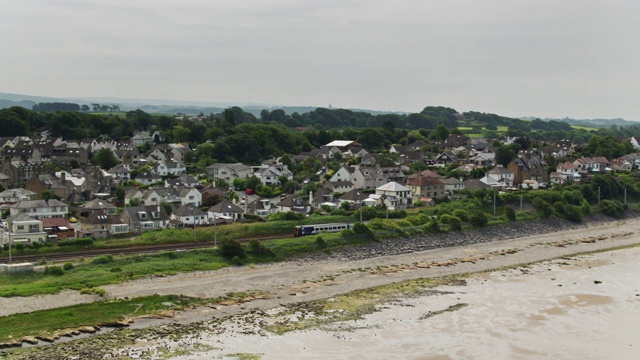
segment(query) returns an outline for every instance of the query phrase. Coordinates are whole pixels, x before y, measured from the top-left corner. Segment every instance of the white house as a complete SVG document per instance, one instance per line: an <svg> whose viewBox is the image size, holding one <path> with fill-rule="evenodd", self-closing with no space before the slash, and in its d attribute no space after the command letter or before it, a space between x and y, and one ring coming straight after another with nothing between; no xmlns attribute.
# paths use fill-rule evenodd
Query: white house
<svg viewBox="0 0 640 360"><path fill-rule="evenodd" d="M29 244L37 242L45 242L47 238L47 234L43 229L43 222L33 218L24 213L18 213L7 218L5 222L5 227L3 233L3 244L14 244L18 243Z"/></svg>
<svg viewBox="0 0 640 360"><path fill-rule="evenodd" d="M394 209L404 209L413 205L413 198L412 191L406 187L396 182L390 182L376 188L375 193L377 195L384 195L390 200L393 205Z"/></svg>

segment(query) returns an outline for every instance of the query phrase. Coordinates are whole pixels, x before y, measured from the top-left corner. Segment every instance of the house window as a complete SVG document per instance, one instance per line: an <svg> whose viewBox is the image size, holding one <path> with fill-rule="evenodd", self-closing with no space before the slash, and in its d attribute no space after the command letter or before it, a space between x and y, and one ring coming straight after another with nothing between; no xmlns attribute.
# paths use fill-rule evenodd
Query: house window
<svg viewBox="0 0 640 360"><path fill-rule="evenodd" d="M24 225L17 225L17 230L24 230Z"/></svg>
<svg viewBox="0 0 640 360"><path fill-rule="evenodd" d="M189 196L189 199L192 200L194 199L194 196Z"/></svg>

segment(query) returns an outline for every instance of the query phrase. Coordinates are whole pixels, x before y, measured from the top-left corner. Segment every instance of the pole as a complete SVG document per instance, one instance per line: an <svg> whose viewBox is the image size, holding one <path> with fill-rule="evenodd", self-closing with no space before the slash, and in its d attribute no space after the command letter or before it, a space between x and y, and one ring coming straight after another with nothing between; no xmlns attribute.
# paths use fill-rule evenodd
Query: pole
<svg viewBox="0 0 640 360"><path fill-rule="evenodd" d="M10 221L7 221L8 227L9 227L8 231L9 231L8 235L9 253L9 263L10 265L12 261L11 246L11 225L12 225Z"/></svg>
<svg viewBox="0 0 640 360"><path fill-rule="evenodd" d="M520 199L520 209L522 212L523 206L523 197L521 194Z"/></svg>
<svg viewBox="0 0 640 360"><path fill-rule="evenodd" d="M214 247L217 247L217 217L215 213L214 214Z"/></svg>
<svg viewBox="0 0 640 360"><path fill-rule="evenodd" d="M600 185L598 188L598 206L600 203Z"/></svg>
<svg viewBox="0 0 640 360"><path fill-rule="evenodd" d="M496 193L494 190L493 197L493 215L495 218L496 214Z"/></svg>
<svg viewBox="0 0 640 360"><path fill-rule="evenodd" d="M626 206L627 202L627 189L625 186L624 191L624 203Z"/></svg>

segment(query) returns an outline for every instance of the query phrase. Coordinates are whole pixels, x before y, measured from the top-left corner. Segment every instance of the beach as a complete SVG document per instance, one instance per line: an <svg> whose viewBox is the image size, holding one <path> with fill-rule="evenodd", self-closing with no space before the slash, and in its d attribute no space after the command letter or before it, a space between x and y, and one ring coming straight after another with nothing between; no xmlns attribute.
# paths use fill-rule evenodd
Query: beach
<svg viewBox="0 0 640 360"><path fill-rule="evenodd" d="M292 261L283 263L229 268L217 271L145 279L104 287L112 298L133 297L151 294L182 294L191 296L214 297L233 291L258 291L265 296L241 302L197 308L174 313L169 319L137 319L127 331L135 331L132 343L100 348L93 340L105 344L103 337L117 337L120 330L83 340L85 345L68 342L76 347L90 346L97 359L107 354L133 358L152 358L159 353L181 359L203 359L245 354L265 359L286 358L386 358L393 357L422 359L497 358L602 358L602 354L616 354L615 358L631 358L634 344L628 338L640 324L639 269L637 264L640 220L633 218L541 234L455 247L353 260L338 258L319 261ZM339 321L317 328L311 327L278 335L256 324L264 324L303 304L315 301L331 301L334 297L354 291L419 279L441 278L450 276L464 277L464 284L441 285L420 296L411 296L377 306L375 311L358 320ZM66 304L89 300L71 292L37 297L29 306L42 309L59 297L66 296ZM67 344L60 343L45 355L34 352L28 358L56 358L57 353L69 355ZM286 321L294 321L301 315L313 317L315 314L301 313ZM18 311L9 304L1 311Z"/></svg>

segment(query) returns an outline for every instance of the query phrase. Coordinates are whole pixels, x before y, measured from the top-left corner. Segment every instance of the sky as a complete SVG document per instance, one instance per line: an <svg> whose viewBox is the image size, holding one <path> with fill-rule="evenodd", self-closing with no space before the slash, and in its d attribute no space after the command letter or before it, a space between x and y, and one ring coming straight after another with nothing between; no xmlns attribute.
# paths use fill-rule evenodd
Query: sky
<svg viewBox="0 0 640 360"><path fill-rule="evenodd" d="M640 60L640 23L637 19L640 1L634 0L534 0L525 1L511 0L233 0L0 0L0 92L56 97L111 97L312 106L419 112L426 106L448 106L457 110L489 112L507 116L535 116L545 118L621 118L640 121Z"/></svg>

